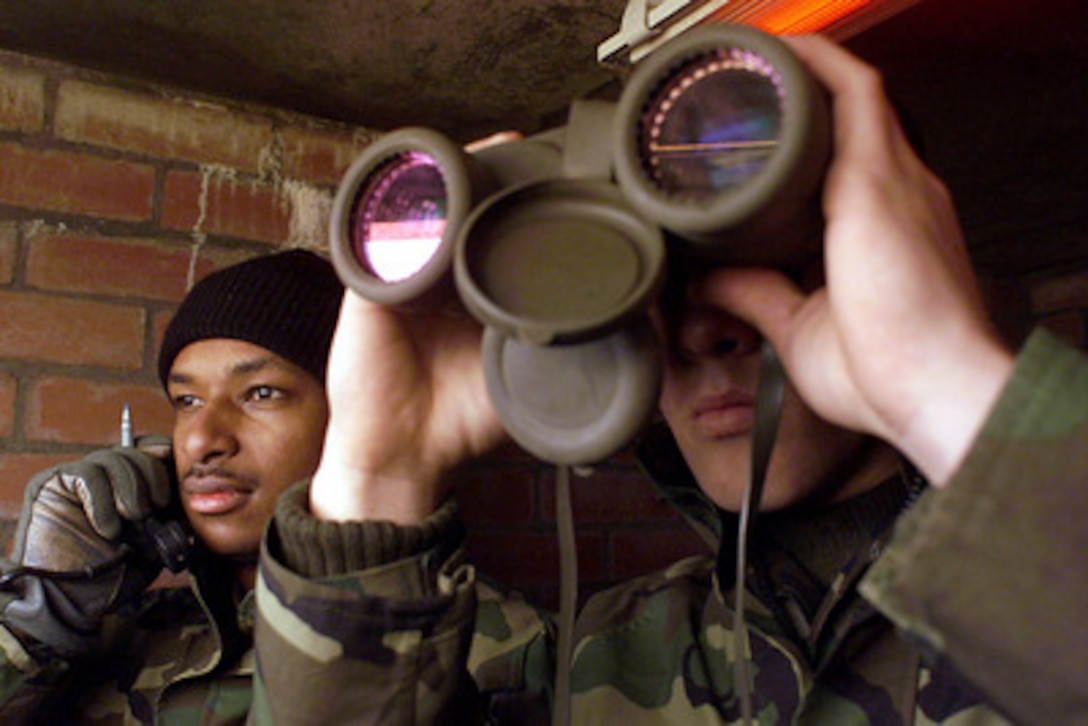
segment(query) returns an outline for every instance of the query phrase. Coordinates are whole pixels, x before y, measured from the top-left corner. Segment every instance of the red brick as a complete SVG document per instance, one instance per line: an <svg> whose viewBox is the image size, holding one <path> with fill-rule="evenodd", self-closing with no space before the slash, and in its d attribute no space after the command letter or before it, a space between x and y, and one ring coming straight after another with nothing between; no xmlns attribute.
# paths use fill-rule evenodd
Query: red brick
<svg viewBox="0 0 1088 726"><path fill-rule="evenodd" d="M615 531L611 532L613 553L613 576L618 580L623 580L662 569L683 558L698 554L710 554L711 549L694 531L683 525L668 528Z"/></svg>
<svg viewBox="0 0 1088 726"><path fill-rule="evenodd" d="M98 445L114 445L120 442L120 418L122 407L126 402L131 405L135 434L156 433L169 434L172 429L172 412L160 387L100 382L68 377L49 377L36 382L28 392L25 429L27 440Z"/></svg>
<svg viewBox="0 0 1088 726"><path fill-rule="evenodd" d="M289 126L280 130L283 152L283 173L285 177L302 179L313 183L338 184L349 166L373 139L365 134L340 133Z"/></svg>
<svg viewBox="0 0 1088 726"><path fill-rule="evenodd" d="M470 526L479 523L530 523L534 517L534 483L537 476L533 470L522 467L506 467L500 468L481 465L475 465L459 472L454 479L462 516Z"/></svg>
<svg viewBox="0 0 1088 726"><path fill-rule="evenodd" d="M0 371L0 438L6 438L12 436L15 430L15 403L17 388L17 383L15 377L8 373Z"/></svg>
<svg viewBox="0 0 1088 726"><path fill-rule="evenodd" d="M29 284L43 289L120 296L131 296L178 301L185 295L191 253L190 249L134 240L63 234L40 234L30 241L27 265L27 280ZM203 259L198 262L198 275L202 276L214 268L211 260Z"/></svg>
<svg viewBox="0 0 1088 726"><path fill-rule="evenodd" d="M290 210L279 193L272 187L251 181L232 179L212 171L205 173L173 171L167 175L163 200L162 225L173 229L242 238L279 244L288 239L290 227Z"/></svg>
<svg viewBox="0 0 1088 726"><path fill-rule="evenodd" d="M1088 270L1062 276L1043 279L1033 284L1030 290L1030 296L1032 312L1037 315L1062 311L1078 308L1088 308Z"/></svg>
<svg viewBox="0 0 1088 726"><path fill-rule="evenodd" d="M0 202L26 207L78 214L85 214L127 221L147 220L151 217L154 186L154 170L148 165L108 159L76 152L31 149L12 143L0 143Z"/></svg>
<svg viewBox="0 0 1088 726"><path fill-rule="evenodd" d="M504 532L482 531L476 529L469 532L466 547L467 557L480 571L509 586L521 589L558 584L559 579L559 559L558 544L554 535L536 532ZM605 536L600 533L587 533L577 537L579 576L587 580L598 580L605 577Z"/></svg>
<svg viewBox="0 0 1088 726"><path fill-rule="evenodd" d="M0 222L0 284L10 284L14 278L17 231L17 225L13 222Z"/></svg>
<svg viewBox="0 0 1088 726"><path fill-rule="evenodd" d="M146 154L161 158L220 164L252 172L258 172L263 150L272 143L271 122L253 120L221 106L173 97L157 97L72 80L65 82L59 87L54 125L57 135L68 140Z"/></svg>
<svg viewBox="0 0 1088 726"><path fill-rule="evenodd" d="M143 362L145 314L141 308L133 306L0 291L0 357L76 365L138 369Z"/></svg>
<svg viewBox="0 0 1088 726"><path fill-rule="evenodd" d="M0 129L28 132L41 130L44 116L44 75L36 71L6 67L0 67Z"/></svg>
<svg viewBox="0 0 1088 726"><path fill-rule="evenodd" d="M628 468L601 467L596 469L587 477L571 476L571 496L576 520L580 523L637 522L661 522L674 518L676 514L673 508L658 497L652 485L634 469ZM543 515L546 519L555 521L555 478L553 472L547 479L543 492L541 504Z"/></svg>
<svg viewBox="0 0 1088 726"><path fill-rule="evenodd" d="M161 347L165 331L177 308L172 306L169 310L161 311L157 311L153 314L151 324L153 352L153 356L157 358L158 353Z"/></svg>
<svg viewBox="0 0 1088 726"><path fill-rule="evenodd" d="M25 486L33 476L54 466L78 458L77 454L60 454L12 453L0 452L0 518L17 518L21 510Z"/></svg>

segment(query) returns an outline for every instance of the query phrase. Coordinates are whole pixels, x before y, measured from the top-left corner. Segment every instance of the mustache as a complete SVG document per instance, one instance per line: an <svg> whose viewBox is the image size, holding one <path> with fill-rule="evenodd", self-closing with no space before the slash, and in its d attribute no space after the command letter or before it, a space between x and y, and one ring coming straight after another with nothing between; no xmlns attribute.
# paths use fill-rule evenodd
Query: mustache
<svg viewBox="0 0 1088 726"><path fill-rule="evenodd" d="M257 488L258 482L256 478L239 472L219 464L207 464L195 463L181 477L182 482L192 481L197 482L207 478L229 479L248 487Z"/></svg>

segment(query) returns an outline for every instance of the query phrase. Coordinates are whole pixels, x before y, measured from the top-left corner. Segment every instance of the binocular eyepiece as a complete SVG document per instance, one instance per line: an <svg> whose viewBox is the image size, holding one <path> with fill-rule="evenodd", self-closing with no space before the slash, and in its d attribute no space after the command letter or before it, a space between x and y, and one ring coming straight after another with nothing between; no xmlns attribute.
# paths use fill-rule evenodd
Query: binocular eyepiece
<svg viewBox="0 0 1088 726"><path fill-rule="evenodd" d="M667 265L677 277L685 268L732 263L792 267L818 257L822 232L818 193L829 155L829 119L823 93L788 47L769 35L737 25L697 28L659 48L637 66L616 103L575 100L566 125L529 138L468 153L439 133L417 127L390 132L371 145L346 173L335 198L331 218L331 254L339 276L357 293L380 304L433 307L454 296L484 325L484 370L491 398L510 435L529 452L557 464L588 464L609 457L633 438L654 413L660 389L662 357L647 314L665 285Z"/></svg>

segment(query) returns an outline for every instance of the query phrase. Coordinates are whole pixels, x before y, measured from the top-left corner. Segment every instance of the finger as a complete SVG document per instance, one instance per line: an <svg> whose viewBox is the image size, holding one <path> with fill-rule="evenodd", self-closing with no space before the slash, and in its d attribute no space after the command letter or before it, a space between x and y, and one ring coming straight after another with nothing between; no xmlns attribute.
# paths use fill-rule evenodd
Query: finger
<svg viewBox="0 0 1088 726"><path fill-rule="evenodd" d="M857 73L871 67L835 43L822 36L816 35L781 36L781 38L802 61L822 84L837 96L846 95L852 84L850 79Z"/></svg>
<svg viewBox="0 0 1088 726"><path fill-rule="evenodd" d="M146 434L138 437L135 441L135 448L153 457L163 460L170 460L173 454L172 449L172 440L169 436L160 434Z"/></svg>
<svg viewBox="0 0 1088 726"><path fill-rule="evenodd" d="M85 460L100 467L108 478L110 486L110 499L117 512L126 519L133 520L143 519L150 514L152 507L149 492L150 486L149 477L140 468L137 461L150 458L134 449L115 448L91 453Z"/></svg>
<svg viewBox="0 0 1088 726"><path fill-rule="evenodd" d="M885 98L882 76L877 70L834 43L820 36L797 36L783 38L823 87L831 93L837 142L858 138L858 131L883 132L889 128L888 121L895 122L896 118Z"/></svg>
<svg viewBox="0 0 1088 726"><path fill-rule="evenodd" d="M84 460L67 468L61 476L64 485L78 497L85 516L94 531L107 540L113 540L119 537L121 532L121 519L114 500L113 485L106 470L97 464Z"/></svg>
<svg viewBox="0 0 1088 726"><path fill-rule="evenodd" d="M835 156L829 175L829 190L835 187L835 176L850 170L856 175L860 173L876 178L889 173L895 176L923 173L924 166L903 131L897 113L886 97L882 75L876 69L825 38L816 35L783 38L819 81L831 94ZM824 209L830 218L839 210Z"/></svg>
<svg viewBox="0 0 1088 726"><path fill-rule="evenodd" d="M505 130L466 144L464 148L466 152L472 153L490 147L521 140L523 136L520 132L512 130Z"/></svg>
<svg viewBox="0 0 1088 726"><path fill-rule="evenodd" d="M172 499L174 490L172 473L173 461L169 457L169 449L166 458L146 451L142 449L126 449L121 450L128 463L132 465L153 508L158 509L166 507Z"/></svg>

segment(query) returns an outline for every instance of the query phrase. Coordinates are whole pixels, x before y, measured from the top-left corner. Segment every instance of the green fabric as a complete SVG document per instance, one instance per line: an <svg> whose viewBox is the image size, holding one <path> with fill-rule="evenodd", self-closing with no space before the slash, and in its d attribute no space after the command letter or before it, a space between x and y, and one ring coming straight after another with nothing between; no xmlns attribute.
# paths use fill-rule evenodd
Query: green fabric
<svg viewBox="0 0 1088 726"><path fill-rule="evenodd" d="M927 651L951 659L1020 721L1040 723L1067 723L1088 718L1088 631L1083 620L1088 608L1088 580L1085 576L1084 554L1088 548L1088 367L1082 355L1042 330L1033 335L1019 357L1014 374L964 463L945 489L929 493L899 525L894 542L862 586L862 591Z"/></svg>
<svg viewBox="0 0 1088 726"><path fill-rule="evenodd" d="M449 499L429 522L417 527L399 527L390 522L328 522L314 519L309 512L309 480L304 480L288 489L279 499L275 515L279 523L277 529L282 545L278 551L289 568L308 577L321 577L360 570L372 565L396 560L435 546L438 531L456 519L457 510L455 500Z"/></svg>
<svg viewBox="0 0 1088 726"><path fill-rule="evenodd" d="M953 724L1008 723L1000 711L1026 722L1067 723L1084 719L1080 704L1088 679L1081 666L1081 618L1088 606L1071 560L1084 550L1081 523L1088 518L1088 505L1082 492L1088 431L1077 422L1086 364L1083 359L1042 336L1025 349L1013 383L959 476L947 491L926 494L903 519L885 555L887 531L862 540L825 595L806 648L782 622L779 602L750 598L750 648L754 658L755 710L761 723L840 724ZM276 670L261 668L262 688L269 702L302 702L320 677L336 702L318 704L320 717L413 724L441 717L456 722L547 723L551 689L554 624L522 601L483 586L457 550L461 535L452 525L436 526L440 544L428 550L343 576L355 582L351 589L304 579L275 560L277 533L271 531L263 562L261 598L275 597L276 608L261 607L262 621L279 639L258 638L262 664L275 662ZM578 618L572 682L575 723L732 723L740 718L733 680L735 659L729 586L720 582L714 558L697 557L593 596ZM696 507L684 513L710 538L718 534L706 502L680 483L669 499ZM866 594L908 632L907 640L856 588L864 576ZM795 576L786 557L773 582L788 582ZM1008 621L1008 602L1033 606ZM1050 418L1051 395L1065 399L1055 421ZM1069 604L1040 600L1043 593L1072 596ZM1043 667L1037 660L1058 655L1057 666ZM928 634L938 634L920 650L912 645Z"/></svg>
<svg viewBox="0 0 1088 726"><path fill-rule="evenodd" d="M1016 375L961 470L946 490L928 493L899 519L891 544L886 531L862 540L819 603L812 633L802 642L783 624L778 596L749 598L750 648L754 662L754 705L760 724L1006 724L998 710L1025 723L1072 723L1088 719L1088 631L1081 623L1088 606L1081 553L1086 551L1088 448L1088 365L1078 354L1039 334L1020 355ZM547 723L553 690L555 625L516 595L488 585L462 557L463 529L446 508L415 532L389 532L387 523L356 524L350 536L315 529L299 495L278 512L263 544L257 591L256 671L228 622L214 629L206 612L223 613L222 590L207 590L198 619L159 618L160 632L173 631L167 652L183 637L190 667L149 670L129 693L129 703L163 717L226 723L249 716L253 723ZM575 723L732 723L740 719L733 679L735 660L730 588L714 558L699 556L594 595L578 617L572 680ZM13 705L48 679L15 648L4 646L0 682L14 685ZM307 561L299 549L310 546L329 549L360 546L363 553L322 552L315 577L307 578L285 563ZM699 507L686 515L713 534L704 501L678 490L673 498ZM784 557L771 583L788 583L798 574Z"/></svg>
<svg viewBox="0 0 1088 726"><path fill-rule="evenodd" d="M252 596L245 598L236 609L232 603L233 579L229 572L207 571L191 587L150 590L127 610L106 618L97 654L71 663L50 655L47 648L29 652L3 626L0 631L0 723L65 723L106 724L128 722L152 714L164 724L245 724L251 699L253 669L250 632L244 630L245 621L252 622ZM218 622L210 613L219 612Z"/></svg>

